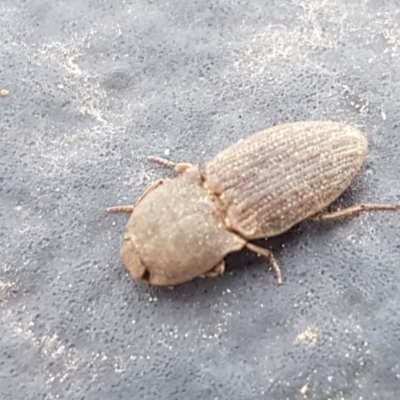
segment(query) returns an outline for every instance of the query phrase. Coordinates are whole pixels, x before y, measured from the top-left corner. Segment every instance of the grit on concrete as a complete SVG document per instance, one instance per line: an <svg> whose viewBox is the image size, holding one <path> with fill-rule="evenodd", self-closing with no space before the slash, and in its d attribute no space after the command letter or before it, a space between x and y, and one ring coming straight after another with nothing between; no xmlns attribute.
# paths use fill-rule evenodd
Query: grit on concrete
<svg viewBox="0 0 400 400"><path fill-rule="evenodd" d="M197 280L170 290L147 289L133 282L118 257L127 215L106 215L106 207L134 202L152 181L172 174L146 161L148 155L166 156L174 161L203 162L233 142L263 128L292 120L328 119L350 123L365 130L371 147L366 163L354 184L337 205L365 202L400 203L400 8L397 0L311 0L249 1L221 0L205 1L155 0L1 0L0 5L0 89L6 90L0 98L1 263L0 268L0 399L252 399L399 399L400 389L400 213L379 212L336 223L303 223L278 239L259 243L273 249L282 267L285 284L279 288L265 261L245 252L229 256L224 277Z"/></svg>

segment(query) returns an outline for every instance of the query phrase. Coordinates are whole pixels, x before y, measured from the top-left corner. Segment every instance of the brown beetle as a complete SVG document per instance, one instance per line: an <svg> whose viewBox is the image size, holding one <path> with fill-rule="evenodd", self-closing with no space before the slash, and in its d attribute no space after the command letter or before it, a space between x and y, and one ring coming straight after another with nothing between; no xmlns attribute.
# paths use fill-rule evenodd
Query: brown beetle
<svg viewBox="0 0 400 400"><path fill-rule="evenodd" d="M279 125L257 133L231 146L200 167L185 163L177 164L151 156L151 160L175 169L180 175L172 179L157 181L146 191L135 206L122 206L110 208L108 212L131 212L121 250L121 256L130 274L136 279L157 286L172 286L200 276L216 276L224 273L224 259L226 255L246 247L252 251L267 257L278 278L278 283L282 282L280 269L271 251L252 244L251 240L279 235L305 219L333 219L369 210L399 210L400 205L361 204L328 214L319 214L322 210L336 199L350 184L361 167L367 153L368 146L366 138L360 130L345 124L333 122L311 121Z"/></svg>

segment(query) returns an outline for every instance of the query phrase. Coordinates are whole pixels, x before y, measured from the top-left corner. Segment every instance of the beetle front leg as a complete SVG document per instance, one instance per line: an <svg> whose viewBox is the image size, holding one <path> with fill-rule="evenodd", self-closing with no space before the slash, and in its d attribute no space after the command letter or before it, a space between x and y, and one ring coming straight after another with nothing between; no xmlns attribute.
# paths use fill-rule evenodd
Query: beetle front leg
<svg viewBox="0 0 400 400"><path fill-rule="evenodd" d="M270 264L276 275L279 286L280 285L282 284L282 277L280 268L278 263L270 250L257 246L251 243L246 243L246 247L250 250L254 252L267 258Z"/></svg>
<svg viewBox="0 0 400 400"><path fill-rule="evenodd" d="M150 161L161 165L167 168L175 170L177 172L183 172L187 169L193 166L192 164L188 163L175 163L166 159L159 157L153 156L149 156L148 159Z"/></svg>
<svg viewBox="0 0 400 400"><path fill-rule="evenodd" d="M350 216L358 214L365 211L391 211L400 210L400 205L376 204L359 204L344 209L340 209L330 213L324 214L320 213L308 218L308 219L316 221L325 220L332 220Z"/></svg>

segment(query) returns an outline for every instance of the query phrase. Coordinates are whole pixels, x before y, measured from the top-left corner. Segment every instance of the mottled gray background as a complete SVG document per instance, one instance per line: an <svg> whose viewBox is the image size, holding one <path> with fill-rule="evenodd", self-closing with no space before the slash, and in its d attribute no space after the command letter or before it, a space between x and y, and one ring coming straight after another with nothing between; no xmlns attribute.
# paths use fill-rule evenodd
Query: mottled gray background
<svg viewBox="0 0 400 400"><path fill-rule="evenodd" d="M400 213L375 213L338 223L303 223L282 237L262 244L273 248L283 270L285 285L279 288L264 261L246 252L228 256L227 271L222 278L197 280L171 290L149 290L134 283L121 264L118 253L127 215L106 215L107 206L134 202L151 181L171 173L145 161L148 155L161 155L177 161L201 162L242 137L273 124L304 119L332 119L362 127L370 141L370 152L363 171L339 205L361 201L400 202L400 6L397 0L247 0L184 1L180 0L1 0L0 5L0 89L10 90L7 96L0 97L0 218L1 230L0 285L0 399L280 399L396 399L400 392Z"/></svg>

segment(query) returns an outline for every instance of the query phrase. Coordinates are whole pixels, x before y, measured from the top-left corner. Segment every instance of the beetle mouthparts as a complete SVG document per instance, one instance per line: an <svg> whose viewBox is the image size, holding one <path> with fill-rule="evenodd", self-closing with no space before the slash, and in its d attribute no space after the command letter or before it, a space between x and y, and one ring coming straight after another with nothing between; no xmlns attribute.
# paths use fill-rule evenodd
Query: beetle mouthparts
<svg viewBox="0 0 400 400"><path fill-rule="evenodd" d="M143 280L148 281L150 277L150 274L146 268L142 263L130 238L125 238L121 248L120 255L128 271L133 278L139 280Z"/></svg>

